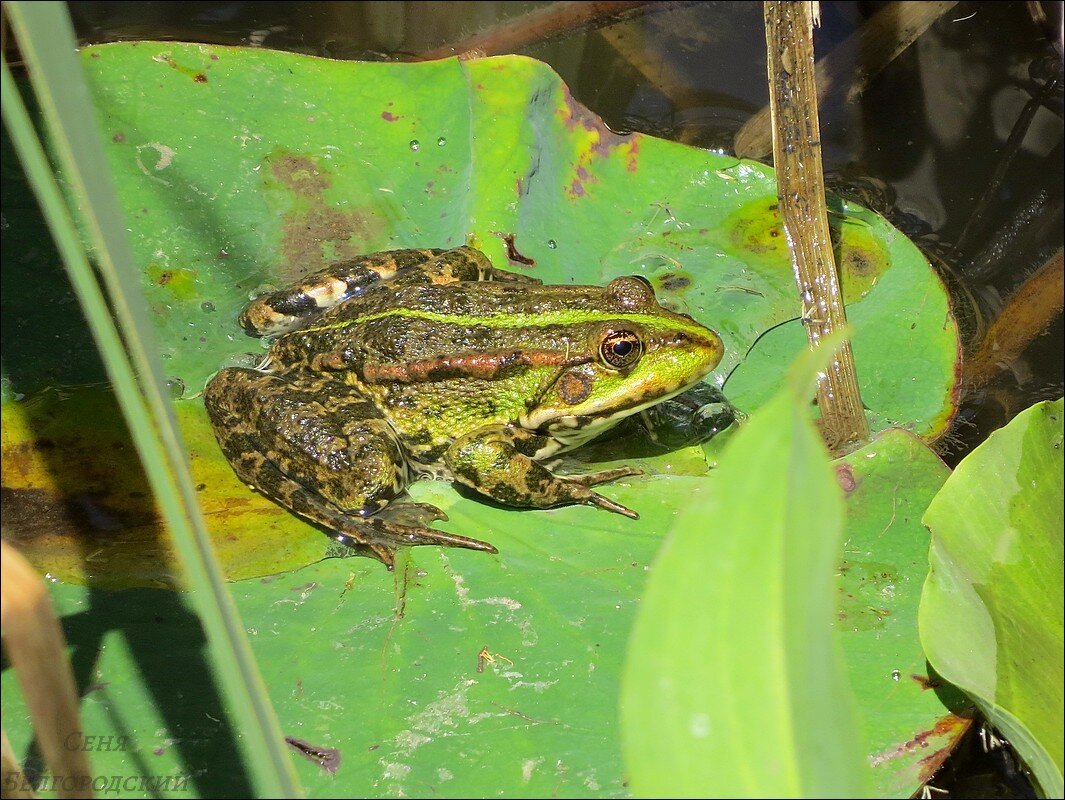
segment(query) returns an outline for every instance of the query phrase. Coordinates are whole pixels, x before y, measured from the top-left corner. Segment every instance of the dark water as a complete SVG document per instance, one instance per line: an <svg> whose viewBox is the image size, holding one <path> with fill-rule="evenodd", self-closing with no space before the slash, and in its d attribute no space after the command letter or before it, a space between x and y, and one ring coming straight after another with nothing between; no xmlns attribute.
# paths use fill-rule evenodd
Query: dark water
<svg viewBox="0 0 1065 800"><path fill-rule="evenodd" d="M973 347L1010 294L1063 246L1063 174L1060 3L962 2L950 10L852 101L830 99L820 108L824 165L832 185L884 213L923 247L951 285L967 346ZM603 29L567 29L547 38L519 39L501 49L533 56L553 65L579 99L617 130L637 130L697 146L732 151L734 137L746 120L768 101L761 2L754 2L657 3ZM82 44L142 38L260 46L344 59L405 60L461 40L484 28L552 4L515 2L383 3L218 2L74 2L69 5ZM944 451L952 462L1030 403L1062 395L1064 330L1060 313L1040 336L989 385L968 395ZM934 783L955 796L1032 796L1006 751L984 753L973 738ZM815 42L818 54L831 52L883 3L825 2ZM1048 26L1032 15L1037 6L1051 17Z"/></svg>

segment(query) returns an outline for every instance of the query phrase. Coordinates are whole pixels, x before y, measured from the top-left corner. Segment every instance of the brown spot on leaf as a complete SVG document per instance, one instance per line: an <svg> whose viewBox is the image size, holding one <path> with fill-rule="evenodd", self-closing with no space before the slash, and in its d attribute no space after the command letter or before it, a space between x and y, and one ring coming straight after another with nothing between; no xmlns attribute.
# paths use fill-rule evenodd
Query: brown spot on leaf
<svg viewBox="0 0 1065 800"><path fill-rule="evenodd" d="M309 157L291 153L282 153L268 157L269 165L272 173L281 183L298 195L311 199L330 187L332 182L327 173L320 171L315 161Z"/></svg>
<svg viewBox="0 0 1065 800"><path fill-rule="evenodd" d="M281 250L283 263L279 268L279 278L291 280L322 268L328 263L353 257L367 251L366 243L380 234L385 224L383 216L357 209L340 211L325 200L324 194L332 185L332 175L311 157L289 152L277 152L267 158L271 175L294 196L283 218Z"/></svg>
<svg viewBox="0 0 1065 800"><path fill-rule="evenodd" d="M112 140L115 143L121 143L125 142L125 136L123 132L119 131L113 135Z"/></svg>
<svg viewBox="0 0 1065 800"><path fill-rule="evenodd" d="M837 249L841 287L846 303L854 302L860 299L870 291L890 265L889 255L881 243L866 231L853 225L844 225L842 233L842 240Z"/></svg>
<svg viewBox="0 0 1065 800"><path fill-rule="evenodd" d="M637 137L633 134L617 134L607 127L603 120L575 99L567 87L564 92L563 103L558 112L567 128L572 132L584 131L593 134L591 138L591 148L598 156L608 157L614 148L632 143ZM629 153L634 156L638 146Z"/></svg>
<svg viewBox="0 0 1065 800"><path fill-rule="evenodd" d="M198 83L204 84L208 82L207 76L202 72L198 72L193 76L193 80Z"/></svg>
<svg viewBox="0 0 1065 800"><path fill-rule="evenodd" d="M725 223L730 245L742 256L756 255L775 262L782 267L791 270L791 263L786 239L783 235L782 219L775 201L760 199L745 205L727 219Z"/></svg>
<svg viewBox="0 0 1065 800"><path fill-rule="evenodd" d="M495 232L505 243L507 248L507 257L510 262L530 266L535 265L535 260L524 255L518 251L515 244L516 234Z"/></svg>
<svg viewBox="0 0 1065 800"><path fill-rule="evenodd" d="M567 88L564 93L563 103L557 112L566 128L577 135L579 144L575 168L576 178L568 191L571 197L584 196L585 192L582 184L599 180L590 168L593 161L600 158L620 157L629 173L638 170L639 134L618 134L610 130L600 118L573 98Z"/></svg>
<svg viewBox="0 0 1065 800"><path fill-rule="evenodd" d="M394 122L402 118L388 111L383 111L380 116L387 122Z"/></svg>
<svg viewBox="0 0 1065 800"><path fill-rule="evenodd" d="M849 464L839 464L836 468L836 477L839 484L844 491L848 493L852 492L856 488L857 484L852 468Z"/></svg>
<svg viewBox="0 0 1065 800"><path fill-rule="evenodd" d="M637 137L633 136L632 140L627 144L625 154L626 170L629 172L634 172L638 169L639 163L638 156L641 140Z"/></svg>
<svg viewBox="0 0 1065 800"><path fill-rule="evenodd" d="M915 674L911 674L910 678L921 686L922 690L934 689L942 686L942 682L927 676Z"/></svg>
<svg viewBox="0 0 1065 800"><path fill-rule="evenodd" d="M972 719L950 713L938 720L932 728L920 731L912 738L894 747L871 756L869 762L875 768L885 765L898 758L927 750L927 754L919 760L918 779L923 782L931 778L958 744L962 736L972 723Z"/></svg>

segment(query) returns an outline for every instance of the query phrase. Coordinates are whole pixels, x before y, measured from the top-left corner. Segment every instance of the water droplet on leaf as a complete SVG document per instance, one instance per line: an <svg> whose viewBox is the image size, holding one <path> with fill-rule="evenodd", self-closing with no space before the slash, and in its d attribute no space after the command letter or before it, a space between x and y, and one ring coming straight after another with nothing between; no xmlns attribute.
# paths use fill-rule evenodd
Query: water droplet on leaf
<svg viewBox="0 0 1065 800"><path fill-rule="evenodd" d="M184 381L176 377L167 378L166 385L169 396L173 399L179 399L183 396L186 387Z"/></svg>

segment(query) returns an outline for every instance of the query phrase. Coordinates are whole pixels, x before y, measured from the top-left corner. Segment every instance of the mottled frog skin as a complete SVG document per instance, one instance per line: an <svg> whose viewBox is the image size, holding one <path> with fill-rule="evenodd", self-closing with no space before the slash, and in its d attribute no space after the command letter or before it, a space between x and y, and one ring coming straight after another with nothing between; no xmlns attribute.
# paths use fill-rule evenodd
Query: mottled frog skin
<svg viewBox="0 0 1065 800"><path fill-rule="evenodd" d="M624 418L691 387L718 364L723 350L718 335L687 317L661 308L648 281L638 277L617 278L606 286L546 286L528 277L496 269L482 253L470 247L383 252L336 264L286 289L254 300L241 315L240 322L251 335L275 337L260 369L225 368L206 386L205 405L224 455L242 480L293 512L328 529L342 542L363 546L390 567L399 545L447 545L497 552L490 543L430 528L433 520L446 518L436 507L411 503L388 505L415 477L430 476L451 479L505 505L539 508L582 502L636 518L637 514L592 490L592 486L640 472L629 467L573 476L555 475L541 462L590 440Z"/></svg>

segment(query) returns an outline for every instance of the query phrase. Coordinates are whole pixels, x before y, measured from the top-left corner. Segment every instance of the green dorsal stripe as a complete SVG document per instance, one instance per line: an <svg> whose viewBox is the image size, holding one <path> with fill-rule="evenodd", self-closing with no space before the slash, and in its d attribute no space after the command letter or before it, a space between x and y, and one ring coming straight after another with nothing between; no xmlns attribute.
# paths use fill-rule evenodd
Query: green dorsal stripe
<svg viewBox="0 0 1065 800"><path fill-rule="evenodd" d="M697 323L673 317L666 318L661 315L569 309L534 314L522 313L484 317L449 315L415 309L397 308L323 325L316 326L294 331L292 335L339 329L396 316L420 319L457 326L472 326L476 325L499 329L508 328L561 326L620 320L632 321L654 329L666 328L680 331L702 338L707 338L710 331Z"/></svg>

